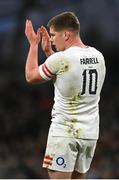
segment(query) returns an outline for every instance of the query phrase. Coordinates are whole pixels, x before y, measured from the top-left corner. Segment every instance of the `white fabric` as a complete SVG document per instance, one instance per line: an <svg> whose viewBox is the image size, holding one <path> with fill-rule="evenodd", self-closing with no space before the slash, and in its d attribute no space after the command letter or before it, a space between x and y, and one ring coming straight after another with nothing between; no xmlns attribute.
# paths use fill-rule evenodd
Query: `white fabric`
<svg viewBox="0 0 119 180"><path fill-rule="evenodd" d="M85 173L89 170L92 159L94 155L97 140L88 140L78 139L63 137L59 137L49 136L48 139L46 151L44 158L43 165L44 168L46 168L57 171L66 172L72 172L75 170L79 172L80 173Z"/></svg>
<svg viewBox="0 0 119 180"><path fill-rule="evenodd" d="M105 64L103 55L99 51L92 47L83 48L77 47L71 47L64 51L55 53L48 58L47 59L44 64L40 65L39 70L40 74L44 79L49 80L54 78L55 95L54 100L54 104L52 112L52 125L51 123L50 133L55 136L75 137L79 138L88 139L98 139L99 133L99 109L98 105L100 98L100 94L104 80L105 76ZM47 68L45 73L42 67L44 66Z"/></svg>

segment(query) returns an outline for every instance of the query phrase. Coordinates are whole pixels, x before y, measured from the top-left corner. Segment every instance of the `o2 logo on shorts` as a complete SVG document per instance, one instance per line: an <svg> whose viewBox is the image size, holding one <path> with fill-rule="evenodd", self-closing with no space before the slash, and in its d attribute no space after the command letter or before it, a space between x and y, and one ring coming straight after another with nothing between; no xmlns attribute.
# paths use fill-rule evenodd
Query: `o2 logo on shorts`
<svg viewBox="0 0 119 180"><path fill-rule="evenodd" d="M59 157L56 159L56 163L60 166L63 166L65 169L66 165L64 162L65 162L65 161L63 157Z"/></svg>

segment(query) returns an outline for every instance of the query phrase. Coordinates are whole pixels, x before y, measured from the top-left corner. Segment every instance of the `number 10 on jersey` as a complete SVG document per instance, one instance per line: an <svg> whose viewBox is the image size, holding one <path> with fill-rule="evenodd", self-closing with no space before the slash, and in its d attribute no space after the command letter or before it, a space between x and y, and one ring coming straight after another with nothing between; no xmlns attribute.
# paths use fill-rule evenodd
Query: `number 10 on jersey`
<svg viewBox="0 0 119 180"><path fill-rule="evenodd" d="M96 69L85 69L82 74L83 78L83 82L82 87L81 95L84 95L86 92L87 90L90 95L95 95L97 91L97 86L98 74Z"/></svg>

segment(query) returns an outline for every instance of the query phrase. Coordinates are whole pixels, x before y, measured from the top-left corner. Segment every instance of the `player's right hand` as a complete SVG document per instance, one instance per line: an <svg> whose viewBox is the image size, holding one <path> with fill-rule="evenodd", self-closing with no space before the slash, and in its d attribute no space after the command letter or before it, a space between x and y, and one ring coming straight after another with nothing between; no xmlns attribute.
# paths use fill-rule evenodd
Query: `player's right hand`
<svg viewBox="0 0 119 180"><path fill-rule="evenodd" d="M30 20L26 20L25 33L26 36L31 46L32 45L38 45L40 41L40 30L39 28L36 34L33 28L32 22Z"/></svg>
<svg viewBox="0 0 119 180"><path fill-rule="evenodd" d="M54 50L53 52L52 47L49 34L48 35L47 29L43 26L41 26L40 31L42 35L42 48L45 53L47 57L54 53Z"/></svg>

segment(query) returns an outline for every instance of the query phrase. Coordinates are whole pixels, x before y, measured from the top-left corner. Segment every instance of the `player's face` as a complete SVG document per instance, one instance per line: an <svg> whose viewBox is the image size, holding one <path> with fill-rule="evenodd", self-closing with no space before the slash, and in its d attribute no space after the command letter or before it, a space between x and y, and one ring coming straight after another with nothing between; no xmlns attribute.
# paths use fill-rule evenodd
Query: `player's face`
<svg viewBox="0 0 119 180"><path fill-rule="evenodd" d="M57 51L61 51L65 50L65 41L64 32L62 31L58 32L56 31L52 28L50 28L50 40L53 46L54 44Z"/></svg>

